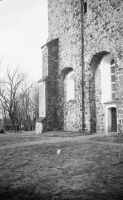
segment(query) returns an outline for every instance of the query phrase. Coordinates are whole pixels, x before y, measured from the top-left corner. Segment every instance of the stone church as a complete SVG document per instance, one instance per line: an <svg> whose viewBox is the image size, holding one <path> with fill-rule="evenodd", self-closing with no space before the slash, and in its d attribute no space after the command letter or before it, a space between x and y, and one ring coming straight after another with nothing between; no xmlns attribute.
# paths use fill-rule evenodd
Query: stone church
<svg viewBox="0 0 123 200"><path fill-rule="evenodd" d="M86 133L102 133L117 132L118 123L123 124L123 99L122 95L123 85L123 0L48 0L48 39L46 44L42 48L42 78L39 82L39 118L36 122L41 124L43 128L43 131L56 130L62 130Z"/></svg>

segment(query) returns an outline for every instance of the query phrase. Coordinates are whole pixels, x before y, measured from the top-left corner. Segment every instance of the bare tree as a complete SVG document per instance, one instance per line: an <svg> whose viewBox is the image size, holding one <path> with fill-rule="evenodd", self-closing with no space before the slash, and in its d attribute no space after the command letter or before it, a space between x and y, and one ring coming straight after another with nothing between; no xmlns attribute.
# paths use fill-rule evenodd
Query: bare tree
<svg viewBox="0 0 123 200"><path fill-rule="evenodd" d="M39 116L39 89L37 84L33 85L32 91L32 95L31 100L32 98L32 104L31 104L33 115L33 119L36 120Z"/></svg>
<svg viewBox="0 0 123 200"><path fill-rule="evenodd" d="M13 65L13 61L12 63L8 63L8 65L6 69L3 77L2 78L0 85L0 99L1 103L6 109L12 122L13 128L17 124L19 120L18 118L18 114L19 104L23 97L26 93L32 86L32 84L28 84L28 86L24 88L24 83L25 83L27 79L27 75L26 74L21 72L18 67L14 67Z"/></svg>
<svg viewBox="0 0 123 200"><path fill-rule="evenodd" d="M39 111L38 113L39 107L39 95L38 88L36 84L33 84L32 88L31 89L26 91L26 92L23 96L20 102L19 103L19 107L18 112L19 110L18 117L19 115L19 120L26 130L30 130L32 126L34 127L35 122L39 115Z"/></svg>
<svg viewBox="0 0 123 200"><path fill-rule="evenodd" d="M31 115L30 111L31 103L30 94L31 90L27 90L22 97L18 105L18 117L21 124L21 126L22 124L27 131L28 129L27 127L30 125L31 121Z"/></svg>

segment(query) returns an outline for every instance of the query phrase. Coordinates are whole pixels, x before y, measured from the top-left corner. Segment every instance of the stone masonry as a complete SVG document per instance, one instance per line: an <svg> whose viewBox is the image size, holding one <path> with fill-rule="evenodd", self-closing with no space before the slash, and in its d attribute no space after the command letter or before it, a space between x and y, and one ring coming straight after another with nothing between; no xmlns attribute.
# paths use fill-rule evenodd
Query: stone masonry
<svg viewBox="0 0 123 200"><path fill-rule="evenodd" d="M53 130L56 129L60 128L59 125L60 127L59 119L57 115L58 101L58 39L56 39L49 42L45 45L42 48L42 53L43 57L42 62L43 67L42 72L43 78L38 82L45 82L46 94L46 117L41 118L41 121L43 124L43 131ZM36 121L39 121L40 119L39 120Z"/></svg>
<svg viewBox="0 0 123 200"><path fill-rule="evenodd" d="M117 122L123 123L123 97L119 93L123 76L123 0L90 0L86 1L82 0L48 0L48 37L47 44L42 48L43 66L43 71L42 78L47 77L46 82L46 101L47 113L43 123L44 125L44 130L53 130L57 129L69 131L78 131L84 133L106 133L106 114L107 104L102 104L101 77L101 70L99 66L104 56L111 54L115 62L115 71L116 93L115 101L111 102L110 106L115 104L117 112ZM67 76L72 69L75 73L75 99L67 102L66 99L66 92Z"/></svg>

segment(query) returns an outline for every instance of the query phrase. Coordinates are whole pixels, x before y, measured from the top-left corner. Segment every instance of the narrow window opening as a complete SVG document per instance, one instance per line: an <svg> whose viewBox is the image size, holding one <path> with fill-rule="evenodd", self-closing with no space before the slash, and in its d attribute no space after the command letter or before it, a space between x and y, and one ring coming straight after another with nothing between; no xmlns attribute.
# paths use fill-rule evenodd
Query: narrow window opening
<svg viewBox="0 0 123 200"><path fill-rule="evenodd" d="M83 10L85 15L87 12L87 2L84 2L84 0L82 0Z"/></svg>
<svg viewBox="0 0 123 200"><path fill-rule="evenodd" d="M84 14L88 13L87 12L87 2L85 2L84 5Z"/></svg>

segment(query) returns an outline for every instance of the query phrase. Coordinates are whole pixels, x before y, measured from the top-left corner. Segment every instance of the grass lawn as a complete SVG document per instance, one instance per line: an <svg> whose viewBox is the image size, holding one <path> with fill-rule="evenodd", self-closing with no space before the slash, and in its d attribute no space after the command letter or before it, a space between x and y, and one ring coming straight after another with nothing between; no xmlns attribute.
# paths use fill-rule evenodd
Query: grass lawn
<svg viewBox="0 0 123 200"><path fill-rule="evenodd" d="M102 137L96 137L91 139L91 140L105 142L118 143L122 143L123 145L123 136L122 134L119 138L117 134L113 134L115 135L108 135L110 136L106 135Z"/></svg>
<svg viewBox="0 0 123 200"><path fill-rule="evenodd" d="M26 132L28 131L25 132L21 132L11 133L8 132L4 134L0 134L0 146L1 146L19 143L35 141L41 141L39 140L47 139L47 140L52 137L52 138L55 137L70 137L81 136L81 133L68 132L62 131L54 131L48 132L41 134L37 134L36 136L35 131Z"/></svg>
<svg viewBox="0 0 123 200"><path fill-rule="evenodd" d="M8 134L4 133L6 134L0 134L0 146L9 145L18 143L29 142L34 141L38 141L43 139L41 135L32 134L24 133L25 134L21 133L6 133Z"/></svg>
<svg viewBox="0 0 123 200"><path fill-rule="evenodd" d="M123 195L123 146L119 145L120 146L111 145L106 142L104 143L94 143L94 141L88 140L82 143L76 142L73 139L73 142L66 142L46 144L39 144L27 146L12 148L0 149L0 200L12 200L10 199L17 200L43 200L74 199L89 200L122 199ZM14 144L18 142L16 135L12 134L11 136ZM8 137L2 135L0 138L0 142L2 145L6 144L1 142L4 137L6 138L6 142L10 140ZM36 138L40 136L33 137L28 135L28 141L32 141L32 138ZM59 155L56 154L57 149L61 149L61 154Z"/></svg>

